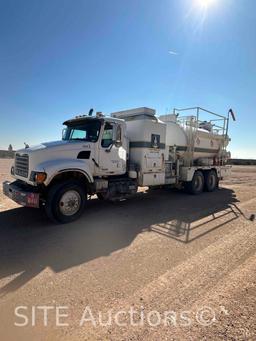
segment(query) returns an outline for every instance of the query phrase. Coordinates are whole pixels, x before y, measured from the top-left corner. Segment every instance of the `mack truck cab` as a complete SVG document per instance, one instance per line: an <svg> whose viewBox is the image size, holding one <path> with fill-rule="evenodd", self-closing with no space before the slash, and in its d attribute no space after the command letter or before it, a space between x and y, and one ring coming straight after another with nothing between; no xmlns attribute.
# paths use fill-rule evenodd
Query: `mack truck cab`
<svg viewBox="0 0 256 341"><path fill-rule="evenodd" d="M6 181L3 185L4 193L12 199L23 206L34 207L44 206L48 217L57 222L64 223L77 219L83 213L88 195L97 194L100 199L106 199L111 197L124 195L136 192L137 188L137 180L128 178L127 170L128 150L129 145L126 133L126 125L124 120L110 117L104 117L100 112L95 116L81 115L64 122L65 127L62 134L62 140L44 143L36 146L23 149L16 152L14 163L11 169L11 174L17 180L11 183Z"/></svg>

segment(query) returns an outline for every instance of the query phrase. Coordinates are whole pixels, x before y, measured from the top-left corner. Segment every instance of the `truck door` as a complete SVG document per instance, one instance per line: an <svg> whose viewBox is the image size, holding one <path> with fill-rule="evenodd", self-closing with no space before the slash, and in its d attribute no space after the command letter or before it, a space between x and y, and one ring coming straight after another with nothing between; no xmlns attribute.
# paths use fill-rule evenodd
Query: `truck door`
<svg viewBox="0 0 256 341"><path fill-rule="evenodd" d="M124 146L124 137L123 130L121 124L109 122L105 122L103 132L101 136L101 140L99 144L99 149L98 166L97 173L100 175L113 175L124 174L126 171L126 160L127 156L126 150L126 146Z"/></svg>

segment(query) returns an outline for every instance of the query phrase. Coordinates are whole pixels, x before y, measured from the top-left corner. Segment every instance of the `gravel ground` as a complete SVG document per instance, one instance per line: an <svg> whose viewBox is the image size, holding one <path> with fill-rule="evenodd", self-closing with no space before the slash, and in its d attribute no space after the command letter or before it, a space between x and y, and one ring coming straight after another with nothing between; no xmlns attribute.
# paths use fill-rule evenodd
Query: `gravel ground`
<svg viewBox="0 0 256 341"><path fill-rule="evenodd" d="M249 220L250 215L256 212L256 166L234 166L231 178L221 183L221 187L218 191L194 197L178 191L162 189L149 191L143 189L131 199L115 203L104 202L94 199L89 201L83 217L77 222L61 226L50 223L41 210L22 208L0 194L0 318L0 340L198 340L256 340L256 223ZM8 179L11 160L0 160L0 181ZM68 315L55 320L59 312ZM49 308L43 320L43 307ZM15 311L26 316L18 316L14 311L20 306L24 306ZM56 322L66 322L65 326L58 326ZM14 326L22 322L27 326Z"/></svg>

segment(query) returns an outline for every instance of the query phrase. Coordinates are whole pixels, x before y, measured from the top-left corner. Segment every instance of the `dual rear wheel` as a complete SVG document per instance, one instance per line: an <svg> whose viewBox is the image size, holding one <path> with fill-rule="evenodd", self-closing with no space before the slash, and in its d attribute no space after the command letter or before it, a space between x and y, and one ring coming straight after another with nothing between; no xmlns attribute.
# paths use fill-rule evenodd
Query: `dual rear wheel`
<svg viewBox="0 0 256 341"><path fill-rule="evenodd" d="M192 181L186 183L185 185L185 189L191 194L192 194L196 195L202 193L205 189L205 191L210 192L214 191L218 186L218 179L216 171L214 170L207 171L203 173L204 172L197 170L194 174Z"/></svg>

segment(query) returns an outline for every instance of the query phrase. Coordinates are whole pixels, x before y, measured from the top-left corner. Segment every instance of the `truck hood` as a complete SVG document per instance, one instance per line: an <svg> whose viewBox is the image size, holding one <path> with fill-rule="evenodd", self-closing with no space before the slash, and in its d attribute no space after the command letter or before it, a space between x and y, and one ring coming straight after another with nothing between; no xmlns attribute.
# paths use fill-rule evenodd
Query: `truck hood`
<svg viewBox="0 0 256 341"><path fill-rule="evenodd" d="M90 149L90 143L83 142L79 141L69 141L60 140L56 141L44 142L43 143L33 146L32 146L28 148L24 148L17 151L19 153L23 153L30 154L41 151L48 149L47 150L55 151L54 150L58 151L70 149L76 149L80 147L82 145L87 145Z"/></svg>
<svg viewBox="0 0 256 341"><path fill-rule="evenodd" d="M58 167L65 167L72 168L72 167L84 169L87 167L88 169L93 166L90 160L90 156L94 157L94 142L78 141L65 141L61 140L59 141L45 142L38 145L27 148L24 148L17 151L16 154L27 154L29 158L29 167L28 171L27 182L33 184L33 183L28 180L32 171L58 171ZM81 159L77 157L81 151L90 151L88 159ZM16 174L15 174L14 178L19 179L24 181L25 178Z"/></svg>
<svg viewBox="0 0 256 341"><path fill-rule="evenodd" d="M19 158L24 154L28 155L25 160L21 161L15 157L14 165L15 171L15 175L12 176L16 179L20 179L34 186L34 182L30 178L32 171L43 171L47 173L47 181L50 181L51 177L52 176L61 169L68 168L73 168L80 169L88 174L92 174L94 166L94 163L90 160L94 157L95 147L95 143L77 140L73 141L67 141L62 140L58 141L46 142L31 147L18 150L15 154L20 154ZM25 163L29 166L25 176L16 172L16 167L23 168ZM91 151L88 154L88 158L79 158L79 153L84 151ZM17 165L15 160L19 160ZM19 165L23 162L23 166Z"/></svg>
<svg viewBox="0 0 256 341"><path fill-rule="evenodd" d="M28 154L31 166L32 164L34 165L46 161L70 158L73 159L77 159L77 156L80 151L84 151L89 150L92 152L94 151L94 143L83 141L76 140L74 141L67 141L61 140L59 141L47 142L34 146L27 148L22 149L17 151L17 153L22 154Z"/></svg>

